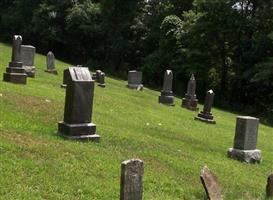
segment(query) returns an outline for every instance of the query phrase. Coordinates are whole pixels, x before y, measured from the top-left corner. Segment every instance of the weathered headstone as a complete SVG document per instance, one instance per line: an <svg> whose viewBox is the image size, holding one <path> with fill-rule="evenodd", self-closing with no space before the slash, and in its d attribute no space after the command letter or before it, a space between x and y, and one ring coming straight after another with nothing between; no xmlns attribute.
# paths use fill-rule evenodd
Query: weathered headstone
<svg viewBox="0 0 273 200"><path fill-rule="evenodd" d="M209 90L206 95L205 101L203 109L204 110L200 112L197 117L195 117L196 120L200 120L200 121L208 123L214 124L217 122L212 118L214 118L211 112L212 107L214 99L215 94L214 93L212 90Z"/></svg>
<svg viewBox="0 0 273 200"><path fill-rule="evenodd" d="M257 149L256 148L258 133L259 119L257 118L246 116L238 116L237 118L235 134L234 141L234 146L228 150L228 156L231 158L241 161L249 163L259 163L261 160L261 151Z"/></svg>
<svg viewBox="0 0 273 200"><path fill-rule="evenodd" d="M171 70L166 70L165 74L164 75L163 88L161 92L161 94L158 99L159 103L161 103L167 105L174 106L174 98L172 88L173 78L173 74Z"/></svg>
<svg viewBox="0 0 273 200"><path fill-rule="evenodd" d="M143 192L143 183L144 165L143 161L142 161L138 159L133 159L126 161L122 162L121 167L121 177L120 196L120 200L142 200Z"/></svg>
<svg viewBox="0 0 273 200"><path fill-rule="evenodd" d="M105 73L100 70L96 70L96 81L98 82L98 86L102 87L106 87L105 82Z"/></svg>
<svg viewBox="0 0 273 200"><path fill-rule="evenodd" d="M50 73L57 75L58 73L55 67L55 57L54 55L50 50L47 55L46 61L47 67L48 68L44 71Z"/></svg>
<svg viewBox="0 0 273 200"><path fill-rule="evenodd" d="M266 197L271 198L269 197L273 197L273 174L272 174L270 175L269 175L267 179L266 192Z"/></svg>
<svg viewBox="0 0 273 200"><path fill-rule="evenodd" d="M129 71L128 76L128 83L127 87L131 89L143 90L141 89L143 89L142 78L142 72L137 71L133 70L134 71Z"/></svg>
<svg viewBox="0 0 273 200"><path fill-rule="evenodd" d="M217 179L217 178L214 173L213 173L205 166L201 171L201 173L200 178L203 186L206 192L207 196L208 199L213 200L221 200L223 199L221 195L221 188Z"/></svg>
<svg viewBox="0 0 273 200"><path fill-rule="evenodd" d="M63 83L61 85L62 88L66 88L67 86L68 80L69 82L70 74L69 69L68 68L64 70L63 73Z"/></svg>
<svg viewBox="0 0 273 200"><path fill-rule="evenodd" d="M21 52L22 37L20 35L16 35L13 37L12 50L12 56L11 61L6 69L6 71L3 76L3 81L15 83L20 84L26 84L27 82L27 75L24 70L22 61Z"/></svg>
<svg viewBox="0 0 273 200"><path fill-rule="evenodd" d="M192 74L190 79L188 83L187 89L187 93L185 94L185 98L182 99L182 104L181 106L190 110L191 110L195 111L199 109L197 107L198 103L198 99L196 97L196 93L195 95L196 89L196 81L194 75L195 74Z"/></svg>
<svg viewBox="0 0 273 200"><path fill-rule="evenodd" d="M69 78L67 80L66 95L65 99L64 120L63 122L59 122L58 127L59 134L69 139L81 140L94 141L99 142L100 136L96 134L96 125L92 121L92 112L94 92L94 82L88 69L83 67L68 67L69 74Z"/></svg>
<svg viewBox="0 0 273 200"><path fill-rule="evenodd" d="M21 45L21 51L23 66L28 77L30 77L34 78L35 76L36 69L34 65L34 61L35 57L36 49L34 46L26 45Z"/></svg>

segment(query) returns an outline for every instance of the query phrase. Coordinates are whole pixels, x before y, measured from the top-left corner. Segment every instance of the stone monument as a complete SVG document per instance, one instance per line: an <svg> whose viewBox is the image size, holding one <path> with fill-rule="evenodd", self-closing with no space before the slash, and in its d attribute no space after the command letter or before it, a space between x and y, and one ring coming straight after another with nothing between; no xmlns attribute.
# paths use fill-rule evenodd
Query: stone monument
<svg viewBox="0 0 273 200"><path fill-rule="evenodd" d="M141 89L143 89L142 78L142 72L137 71L133 70L134 71L129 71L128 76L128 83L127 87L131 89L143 90Z"/></svg>
<svg viewBox="0 0 273 200"><path fill-rule="evenodd" d="M22 61L21 52L22 37L20 35L16 35L13 37L12 50L12 56L11 61L6 69L6 71L3 75L3 81L8 82L20 84L26 84L27 82L27 75L24 70Z"/></svg>
<svg viewBox="0 0 273 200"><path fill-rule="evenodd" d="M122 162L121 167L121 177L120 196L120 200L142 200L143 190L143 183L144 165L143 161L142 161L138 159L133 159L126 161Z"/></svg>
<svg viewBox="0 0 273 200"><path fill-rule="evenodd" d="M167 69L164 75L163 90L162 88L161 94L158 99L159 103L165 104L167 105L174 106L174 98L172 89L173 75L172 71Z"/></svg>
<svg viewBox="0 0 273 200"><path fill-rule="evenodd" d="M182 99L182 104L181 106L188 109L193 111L197 111L198 109L197 107L198 103L198 99L196 97L196 93L195 95L196 89L196 81L194 75L195 74L192 74L187 86L187 93L185 94L185 98Z"/></svg>
<svg viewBox="0 0 273 200"><path fill-rule="evenodd" d="M100 136L96 134L96 125L92 121L92 112L94 92L94 82L88 69L83 67L68 67L69 74L69 78L67 80L66 95L65 99L64 120L63 122L59 122L58 127L58 132L66 138L70 139L91 141L99 142Z"/></svg>
<svg viewBox="0 0 273 200"><path fill-rule="evenodd" d="M235 134L234 141L234 146L228 150L228 157L241 161L249 163L260 163L261 159L261 151L257 149L256 148L258 133L259 119L257 118L246 116L238 116L237 118Z"/></svg>
<svg viewBox="0 0 273 200"><path fill-rule="evenodd" d="M61 84L61 88L66 88L67 87L67 83L69 80L70 76L69 69L68 68L64 70L63 73L63 83Z"/></svg>
<svg viewBox="0 0 273 200"><path fill-rule="evenodd" d="M24 68L26 73L28 77L30 77L34 78L35 76L36 69L34 65L34 61L35 57L36 49L34 46L26 45L21 45L21 51L23 67Z"/></svg>
<svg viewBox="0 0 273 200"><path fill-rule="evenodd" d="M44 71L46 72L57 75L58 73L55 67L55 57L54 55L50 50L47 55L46 61L47 65L47 69Z"/></svg>
<svg viewBox="0 0 273 200"><path fill-rule="evenodd" d="M214 118L211 112L212 107L214 99L215 94L214 94L213 90L209 90L206 95L205 101L203 109L204 110L200 112L196 118L195 116L195 120L199 120L203 122L214 124L217 122L212 118Z"/></svg>
<svg viewBox="0 0 273 200"><path fill-rule="evenodd" d="M105 73L100 70L96 70L96 79L98 83L98 86L103 87L103 88L106 87L105 82Z"/></svg>

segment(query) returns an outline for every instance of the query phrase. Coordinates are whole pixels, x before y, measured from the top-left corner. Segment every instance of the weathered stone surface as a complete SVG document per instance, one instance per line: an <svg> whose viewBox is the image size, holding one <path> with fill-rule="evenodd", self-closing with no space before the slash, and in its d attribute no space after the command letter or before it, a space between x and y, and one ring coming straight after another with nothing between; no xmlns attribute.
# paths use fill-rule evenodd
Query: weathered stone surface
<svg viewBox="0 0 273 200"><path fill-rule="evenodd" d="M273 197L273 174L272 174L268 176L267 180L266 191L266 195L268 198Z"/></svg>
<svg viewBox="0 0 273 200"><path fill-rule="evenodd" d="M195 116L195 120L197 120L208 123L214 124L217 122L214 119L214 118L211 112L212 106L214 99L215 94L214 93L212 90L209 90L206 95L205 101L203 109L204 110L200 112L196 118Z"/></svg>
<svg viewBox="0 0 273 200"><path fill-rule="evenodd" d="M66 96L65 101L64 118L64 122L59 122L58 127L59 133L63 136L69 139L87 140L94 141L99 141L100 136L96 134L96 125L92 123L92 112L94 92L94 82L91 77L91 75L88 68L78 67L69 67L68 70L69 74L69 78L67 78Z"/></svg>
<svg viewBox="0 0 273 200"><path fill-rule="evenodd" d="M98 82L98 86L103 87L103 88L106 87L105 80L105 73L100 70L96 70L96 81Z"/></svg>
<svg viewBox="0 0 273 200"><path fill-rule="evenodd" d="M23 68L22 58L21 55L21 50L22 38L20 35L16 35L13 37L12 50L12 59L9 65L6 69L6 71L3 75L3 81L10 82L18 84L26 84L27 82L27 74L26 74L24 69Z"/></svg>
<svg viewBox="0 0 273 200"><path fill-rule="evenodd" d="M174 98L172 89L173 79L173 74L171 70L166 70L165 74L164 75L163 88L161 92L161 94L158 99L159 103L161 103L167 105L174 106Z"/></svg>
<svg viewBox="0 0 273 200"><path fill-rule="evenodd" d="M214 173L213 173L205 166L201 171L201 173L200 178L207 195L208 199L213 200L221 200L223 199L221 195L221 188L218 182L217 178Z"/></svg>
<svg viewBox="0 0 273 200"><path fill-rule="evenodd" d="M142 161L138 159L133 159L126 161L122 162L121 167L121 177L120 196L120 200L142 200L143 190L143 183L144 165L143 161Z"/></svg>
<svg viewBox="0 0 273 200"><path fill-rule="evenodd" d="M198 103L198 99L196 97L196 93L195 95L196 89L196 81L194 75L195 74L192 74L190 79L188 83L187 89L187 93L185 94L185 98L182 99L182 103L181 106L190 110L195 111L199 109L197 107Z"/></svg>
<svg viewBox="0 0 273 200"><path fill-rule="evenodd" d="M228 157L229 157L236 160L243 162L254 164L256 163L260 163L261 161L261 151L257 149L253 150L242 150L231 148L228 151Z"/></svg>
<svg viewBox="0 0 273 200"><path fill-rule="evenodd" d="M141 89L143 89L142 78L142 72L137 71L133 70L134 71L129 71L128 76L128 83L127 87L131 89L143 90Z"/></svg>
<svg viewBox="0 0 273 200"><path fill-rule="evenodd" d="M54 55L50 50L47 55L46 61L47 65L47 69L44 71L50 73L57 75L58 73L55 67L55 57Z"/></svg>
<svg viewBox="0 0 273 200"><path fill-rule="evenodd" d="M70 73L68 68L64 70L63 73L63 83L61 85L62 88L66 88L67 87L67 83L70 81L70 77L71 77L69 73Z"/></svg>
<svg viewBox="0 0 273 200"><path fill-rule="evenodd" d="M23 67L24 68L26 73L28 77L30 77L34 78L35 76L36 69L34 65L35 54L36 52L36 48L32 46L28 45L21 45L21 52Z"/></svg>

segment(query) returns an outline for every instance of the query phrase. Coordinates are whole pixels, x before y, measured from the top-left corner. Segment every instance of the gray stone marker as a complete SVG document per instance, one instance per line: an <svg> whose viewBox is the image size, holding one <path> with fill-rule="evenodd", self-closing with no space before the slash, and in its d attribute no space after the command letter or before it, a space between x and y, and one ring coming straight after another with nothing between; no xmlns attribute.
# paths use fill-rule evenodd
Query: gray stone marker
<svg viewBox="0 0 273 200"><path fill-rule="evenodd" d="M21 52L22 37L20 35L16 35L13 37L12 50L12 56L11 61L6 69L6 71L3 75L3 81L8 82L20 84L26 84L27 82L27 75L24 70L22 61Z"/></svg>
<svg viewBox="0 0 273 200"><path fill-rule="evenodd" d="M92 121L92 112L94 92L94 82L88 69L83 67L69 67L68 69L70 77L67 80L66 94L65 101L64 117L64 121L58 123L58 132L66 138L70 139L91 141L99 142L100 136L96 134L96 125Z"/></svg>
<svg viewBox="0 0 273 200"><path fill-rule="evenodd" d="M58 73L55 67L55 57L54 55L50 50L47 55L46 61L47 65L47 69L44 71L46 72L57 75Z"/></svg>
<svg viewBox="0 0 273 200"><path fill-rule="evenodd" d="M21 45L21 51L23 66L28 77L30 77L34 78L35 76L36 69L34 65L34 61L35 57L36 49L34 46L26 45Z"/></svg>
<svg viewBox="0 0 273 200"><path fill-rule="evenodd" d="M208 199L213 200L221 200L223 199L221 195L221 188L218 182L217 178L214 173L213 173L205 166L201 171L201 173L200 178L203 186L206 192Z"/></svg>
<svg viewBox="0 0 273 200"><path fill-rule="evenodd" d="M70 77L70 73L68 68L64 70L63 73L63 83L61 84L61 88L66 88L67 86L68 81L69 83Z"/></svg>
<svg viewBox="0 0 273 200"><path fill-rule="evenodd" d="M142 78L142 72L137 71L133 70L134 71L129 71L128 76L128 83L127 87L131 89L143 90L141 89L143 89Z"/></svg>
<svg viewBox="0 0 273 200"><path fill-rule="evenodd" d="M273 174L269 175L267 179L266 192L266 197L268 198L273 197Z"/></svg>
<svg viewBox="0 0 273 200"><path fill-rule="evenodd" d="M96 81L98 82L98 86L103 87L103 88L106 87L105 82L105 73L100 70L96 70Z"/></svg>
<svg viewBox="0 0 273 200"><path fill-rule="evenodd" d="M199 120L203 122L214 124L217 122L212 118L214 118L211 112L212 107L214 99L215 94L214 94L213 90L209 90L206 95L205 101L203 109L204 110L200 112L196 118L195 116L195 120Z"/></svg>
<svg viewBox="0 0 273 200"><path fill-rule="evenodd" d="M241 161L249 163L260 163L261 159L261 151L257 149L256 150L257 139L258 133L259 119L253 117L245 116L238 116L237 118L235 134L234 141L234 147L229 149L228 152L228 156L231 158Z"/></svg>
<svg viewBox="0 0 273 200"><path fill-rule="evenodd" d="M173 74L171 70L166 70L165 74L164 75L163 90L162 88L161 94L158 99L159 103L161 103L167 105L174 106L174 98L172 89L173 79Z"/></svg>
<svg viewBox="0 0 273 200"><path fill-rule="evenodd" d="M181 106L188 109L193 111L197 111L198 109L197 107L198 103L198 99L196 97L196 81L194 75L195 74L192 74L190 79L188 83L187 89L187 93L185 94L185 98L182 99L182 104Z"/></svg>
<svg viewBox="0 0 273 200"><path fill-rule="evenodd" d="M138 159L131 159L133 160L129 160L122 162L121 167L121 177L120 196L120 200L142 200L143 192L143 183L144 165L143 161L142 161Z"/></svg>

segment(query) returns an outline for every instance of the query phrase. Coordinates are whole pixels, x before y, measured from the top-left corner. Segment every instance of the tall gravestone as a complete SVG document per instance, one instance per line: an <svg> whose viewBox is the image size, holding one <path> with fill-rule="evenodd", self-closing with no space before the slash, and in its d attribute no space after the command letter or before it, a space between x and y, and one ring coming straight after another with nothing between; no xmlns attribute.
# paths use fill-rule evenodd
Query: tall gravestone
<svg viewBox="0 0 273 200"><path fill-rule="evenodd" d="M214 99L215 94L214 93L212 90L209 90L206 94L205 102L204 104L203 111L200 112L196 118L195 116L195 120L199 120L203 122L214 124L216 123L212 114L211 111Z"/></svg>
<svg viewBox="0 0 273 200"><path fill-rule="evenodd" d="M143 90L141 89L143 89L142 78L142 72L137 71L133 70L134 71L129 71L128 76L128 83L127 87L131 89Z"/></svg>
<svg viewBox="0 0 273 200"><path fill-rule="evenodd" d="M96 134L96 125L92 121L92 112L94 92L94 82L88 69L83 67L68 67L69 74L69 78L67 80L66 95L65 99L64 120L58 124L58 132L63 136L69 139L82 140L90 141L94 141L99 142L100 136Z"/></svg>
<svg viewBox="0 0 273 200"><path fill-rule="evenodd" d="M133 160L129 160L122 162L121 167L121 177L120 196L120 200L142 200L143 192L143 183L144 165L143 161L142 161L138 159L131 159Z"/></svg>
<svg viewBox="0 0 273 200"><path fill-rule="evenodd" d="M195 74L192 74L187 86L187 93L185 94L185 98L182 99L182 104L181 106L190 110L191 110L195 111L199 109L197 107L198 103L198 99L196 97L196 81L194 75Z"/></svg>
<svg viewBox="0 0 273 200"><path fill-rule="evenodd" d="M51 52L48 52L46 60L47 68L45 71L46 72L57 75L58 73L55 67L55 58L54 54L50 51Z"/></svg>
<svg viewBox="0 0 273 200"><path fill-rule="evenodd" d="M36 49L34 46L26 45L21 45L21 51L23 66L28 77L30 77L34 78L35 76L36 69L34 65L34 61L35 57Z"/></svg>
<svg viewBox="0 0 273 200"><path fill-rule="evenodd" d="M3 81L8 82L20 84L26 84L27 82L27 75L24 70L22 61L21 52L22 37L20 35L16 35L13 37L12 50L12 56L11 61L6 69L6 71L3 76Z"/></svg>
<svg viewBox="0 0 273 200"><path fill-rule="evenodd" d="M70 75L69 68L68 68L64 70L63 73L63 83L61 85L62 88L66 88L67 87L67 83L69 82Z"/></svg>
<svg viewBox="0 0 273 200"><path fill-rule="evenodd" d="M167 105L174 106L174 98L172 89L173 79L173 74L171 70L166 70L165 75L164 73L163 89L162 88L161 94L158 99L159 103L161 103Z"/></svg>
<svg viewBox="0 0 273 200"><path fill-rule="evenodd" d="M103 87L103 88L106 87L105 82L105 73L100 70L96 70L96 81L98 82L98 86Z"/></svg>
<svg viewBox="0 0 273 200"><path fill-rule="evenodd" d="M241 161L249 163L259 163L261 160L261 151L257 149L256 148L258 133L259 119L257 118L246 116L238 116L237 119L236 123L236 127L234 141L234 146L228 150L228 156L231 158Z"/></svg>

